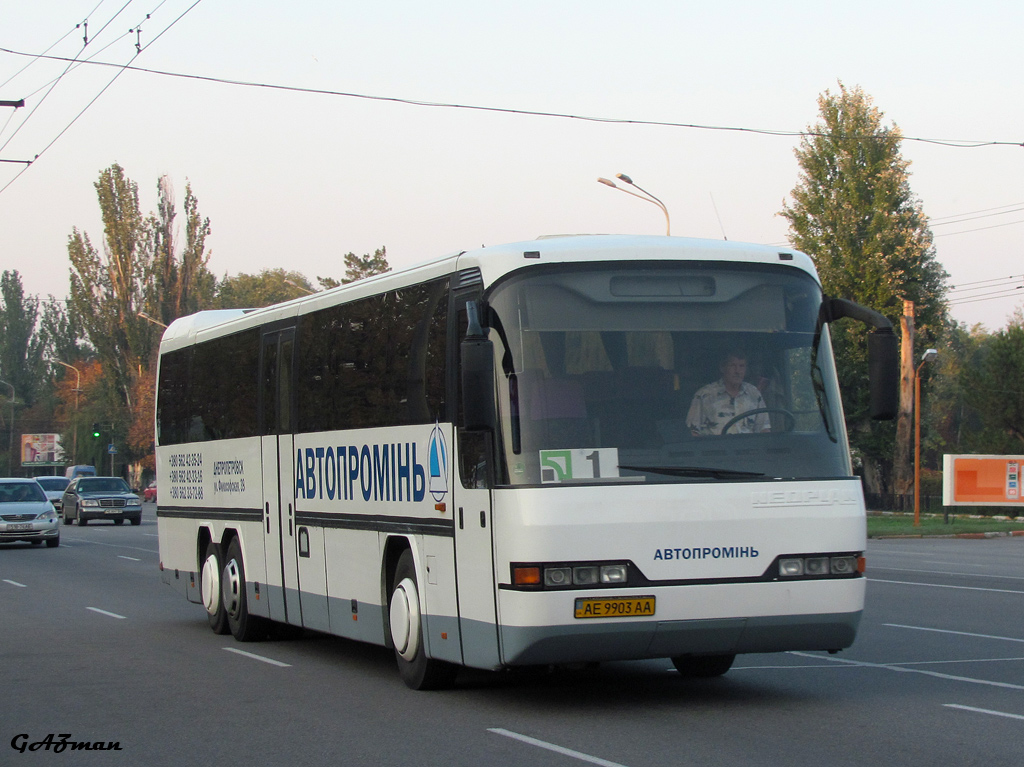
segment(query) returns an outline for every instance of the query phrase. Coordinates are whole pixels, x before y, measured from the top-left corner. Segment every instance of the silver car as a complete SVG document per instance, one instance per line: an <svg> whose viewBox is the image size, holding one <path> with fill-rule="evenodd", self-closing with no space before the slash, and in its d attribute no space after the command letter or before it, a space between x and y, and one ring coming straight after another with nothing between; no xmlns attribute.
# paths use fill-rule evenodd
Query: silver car
<svg viewBox="0 0 1024 767"><path fill-rule="evenodd" d="M34 479L4 478L0 480L0 543L24 541L37 545L45 541L48 547L59 547L60 530L58 515L39 484Z"/></svg>

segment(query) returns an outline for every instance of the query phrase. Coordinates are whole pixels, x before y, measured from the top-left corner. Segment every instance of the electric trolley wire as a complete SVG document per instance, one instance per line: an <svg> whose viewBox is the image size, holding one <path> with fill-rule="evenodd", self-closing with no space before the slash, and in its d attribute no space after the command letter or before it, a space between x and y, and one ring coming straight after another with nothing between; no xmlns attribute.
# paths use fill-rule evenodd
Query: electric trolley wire
<svg viewBox="0 0 1024 767"><path fill-rule="evenodd" d="M377 101L414 106L565 119L611 124L638 125L746 133L784 137L830 137L827 133L811 131L780 130L745 127L597 116L449 102L438 102L398 97L239 80L132 66L126 66L131 70L154 75L236 86L289 92ZM990 146L1011 146L1024 147L1024 141L979 141L900 136L901 140L939 145L955 148L978 148ZM1 47L0 52L21 56L38 55ZM96 61L87 62L97 66L120 67L120 64ZM876 135L849 136L863 140L874 140L880 138ZM68 59L48 55L41 57L59 61Z"/></svg>
<svg viewBox="0 0 1024 767"><path fill-rule="evenodd" d="M191 5L169 24L164 27L144 48L138 41L135 52L129 61L120 65L102 62L106 66L116 67L117 71L107 83L71 120L50 142L29 161L12 161L24 163L24 167L0 189L0 195L28 170L28 168L56 143L74 124L125 71L136 68L130 66L132 62L145 50L199 4L203 0L195 0ZM47 92L4 144L0 146L0 151L7 146L21 128L25 124L42 102L73 65L84 63L95 63L87 59L83 60L79 59L82 50L75 59L45 55L40 55L35 58L67 61L68 65L60 76L52 84ZM151 17L168 0L160 0L159 4L131 31L137 33L137 41L141 35L141 25ZM134 0L128 0L125 4L97 34L98 37L114 18L124 11ZM87 38L83 50L88 43ZM102 5L103 0L96 7Z"/></svg>

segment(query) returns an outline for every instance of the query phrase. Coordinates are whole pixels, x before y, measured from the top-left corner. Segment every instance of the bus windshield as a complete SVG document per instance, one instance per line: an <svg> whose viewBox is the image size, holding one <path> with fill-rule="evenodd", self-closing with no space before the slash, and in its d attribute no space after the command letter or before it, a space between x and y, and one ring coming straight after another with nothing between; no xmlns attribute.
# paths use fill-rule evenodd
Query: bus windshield
<svg viewBox="0 0 1024 767"><path fill-rule="evenodd" d="M543 485L555 483L710 482L728 480L851 476L851 469L828 331L817 321L823 293L810 275L788 265L661 263L605 264L524 271L495 287L489 299L498 371L502 466L500 484Z"/></svg>

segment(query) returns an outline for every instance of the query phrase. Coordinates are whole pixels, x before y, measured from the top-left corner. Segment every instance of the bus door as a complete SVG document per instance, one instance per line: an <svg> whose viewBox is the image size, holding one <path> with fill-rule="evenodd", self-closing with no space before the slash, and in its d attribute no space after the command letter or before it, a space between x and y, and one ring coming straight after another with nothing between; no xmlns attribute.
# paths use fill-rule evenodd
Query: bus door
<svg viewBox="0 0 1024 767"><path fill-rule="evenodd" d="M477 460L475 445L486 437L482 434L463 434L459 443L462 484L456 483L454 488L455 514L455 547L460 627L464 664L475 667L492 668L500 664L496 618L495 576L493 562L492 531L493 520L491 491L482 480L479 487L475 478L466 474L485 468L478 463L471 467L465 465Z"/></svg>
<svg viewBox="0 0 1024 767"><path fill-rule="evenodd" d="M493 553L492 474L493 436L483 432L468 432L457 426L455 431L457 444L454 462L458 478L452 483L455 518L455 548L459 614L464 664L474 667L493 668L500 664L499 640L496 615L496 578ZM453 296L453 315L456 319L456 336L461 343L467 327L466 301L479 297L477 293L471 291ZM456 388L461 389L460 375L456 375ZM461 362L456 362L451 369L461 370ZM454 354L459 355L459 344L454 344ZM455 401L462 400L460 390Z"/></svg>
<svg viewBox="0 0 1024 767"><path fill-rule="evenodd" d="M263 334L261 366L261 407L263 419L262 456L263 470L265 551L271 619L301 625L297 560L294 481L293 386L294 327Z"/></svg>

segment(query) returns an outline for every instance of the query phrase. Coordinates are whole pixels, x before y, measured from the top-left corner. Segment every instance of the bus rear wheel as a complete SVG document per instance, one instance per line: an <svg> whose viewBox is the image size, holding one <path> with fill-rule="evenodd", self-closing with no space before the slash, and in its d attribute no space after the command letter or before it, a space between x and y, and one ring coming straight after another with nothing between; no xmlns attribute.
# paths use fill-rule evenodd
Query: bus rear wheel
<svg viewBox="0 0 1024 767"><path fill-rule="evenodd" d="M682 676L689 678L710 678L724 675L731 667L735 659L735 653L726 655L704 656L678 656L671 659L673 664Z"/></svg>
<svg viewBox="0 0 1024 767"><path fill-rule="evenodd" d="M452 686L457 672L457 666L443 661L427 658L424 651L422 621L415 569L411 551L405 550L400 557L397 566L389 606L389 625L397 663L403 680L408 687L417 690L429 690L442 689Z"/></svg>
<svg viewBox="0 0 1024 767"><path fill-rule="evenodd" d="M215 634L223 635L229 633L230 629L228 625L226 612L221 594L221 558L219 545L211 541L207 545L201 572L201 596L207 612L209 625Z"/></svg>
<svg viewBox="0 0 1024 767"><path fill-rule="evenodd" d="M257 641L267 637L267 624L264 618L250 614L248 610L244 564L240 546L237 538L233 538L228 546L221 575L221 597L230 631L236 640L242 642Z"/></svg>

